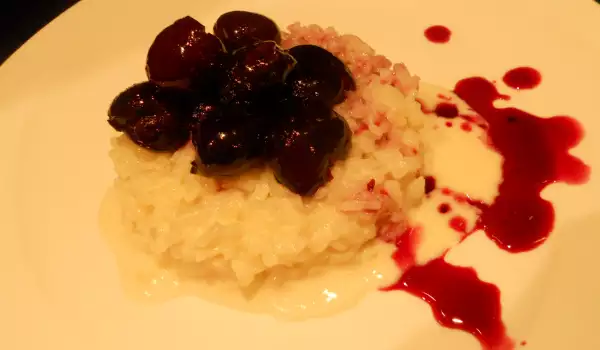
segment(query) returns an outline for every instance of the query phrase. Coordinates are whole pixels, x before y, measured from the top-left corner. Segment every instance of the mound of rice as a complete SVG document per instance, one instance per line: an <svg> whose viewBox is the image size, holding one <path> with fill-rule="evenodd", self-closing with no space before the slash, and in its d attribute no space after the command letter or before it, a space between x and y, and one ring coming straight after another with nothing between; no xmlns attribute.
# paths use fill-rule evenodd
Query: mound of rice
<svg viewBox="0 0 600 350"><path fill-rule="evenodd" d="M336 110L347 120L353 132L351 152L347 160L337 163L332 172L333 180L310 199L303 199L276 182L271 171L257 170L237 178L217 180L190 173L190 163L194 160L195 152L191 143L173 154L159 154L137 147L124 135L113 139L110 154L118 176L114 185L122 210L122 222L129 235L123 238L156 257L160 263L179 272L206 279L231 280L243 287L270 274L308 268L352 261L363 248L379 236L389 240L402 233L406 226L406 211L419 205L424 195L424 180L421 175L423 146L419 134L427 120L415 98L419 82L417 77L411 76L403 64L393 64L354 35L338 35L334 29L292 24L283 35L283 45L287 48L306 43L322 46L339 57L351 69L358 87Z"/></svg>

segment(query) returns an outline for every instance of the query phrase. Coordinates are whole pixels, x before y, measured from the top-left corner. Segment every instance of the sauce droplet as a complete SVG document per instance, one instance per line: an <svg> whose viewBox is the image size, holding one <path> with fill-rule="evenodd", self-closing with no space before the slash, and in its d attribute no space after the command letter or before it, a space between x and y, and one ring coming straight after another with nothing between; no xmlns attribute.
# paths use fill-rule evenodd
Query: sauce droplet
<svg viewBox="0 0 600 350"><path fill-rule="evenodd" d="M497 350L504 349L512 349L514 345L511 339L507 337L505 329L501 319L500 291L495 285L481 281L472 268L459 267L448 264L441 257L421 266L415 266L405 272L398 282L384 290L399 290L407 292L426 301L431 307L437 321L444 327L466 331L476 336L484 348Z"/></svg>
<svg viewBox="0 0 600 350"><path fill-rule="evenodd" d="M446 102L442 102L437 105L434 111L435 114L440 117L445 118L452 119L458 117L459 113L457 106L455 104Z"/></svg>
<svg viewBox="0 0 600 350"><path fill-rule="evenodd" d="M467 234L466 228L467 224L466 220L462 217L458 216L451 218L449 222L449 226L454 230L458 232L463 234Z"/></svg>
<svg viewBox="0 0 600 350"><path fill-rule="evenodd" d="M436 180L434 177L430 176L426 176L425 179L425 194L428 194L435 190L436 186Z"/></svg>
<svg viewBox="0 0 600 350"><path fill-rule="evenodd" d="M541 74L537 70L530 67L519 67L509 71L504 75L503 80L506 85L514 89L520 90L523 89L532 89L538 86L541 82L542 78Z"/></svg>
<svg viewBox="0 0 600 350"><path fill-rule="evenodd" d="M493 83L479 77L465 78L456 84L454 92L487 122L488 143L503 157L503 180L499 187L499 195L490 206L446 188L441 189L443 195L452 195L458 203L467 203L478 208L481 212L476 229L481 229L502 249L512 252L520 252L534 249L547 239L554 226L554 210L551 203L541 198L541 192L547 185L557 182L580 184L586 182L590 174L590 168L579 159L569 154L569 150L577 145L583 137L583 132L579 124L572 118L561 116L542 118L515 108L495 108L494 103L497 99L509 100L508 96L499 93ZM501 317L500 292L496 286L479 280L473 269L453 266L438 258L423 266L412 265L401 277L398 282L384 290L402 290L419 297L429 303L438 322L446 327L464 330L475 335L485 349L503 350L514 349L515 345L507 335ZM457 216L450 219L449 224L453 229L467 236L465 219ZM407 245L397 245L398 250L394 257L415 256L406 253ZM517 83L519 87L537 85L534 78L534 84ZM433 185L425 188L431 190L435 188L435 180Z"/></svg>
<svg viewBox="0 0 600 350"><path fill-rule="evenodd" d="M451 206L447 203L443 203L438 206L438 212L442 214L445 214L450 212L451 210Z"/></svg>
<svg viewBox="0 0 600 350"><path fill-rule="evenodd" d="M435 25L427 28L424 33L426 38L431 42L441 44L449 42L451 37L451 31L447 27L439 25Z"/></svg>

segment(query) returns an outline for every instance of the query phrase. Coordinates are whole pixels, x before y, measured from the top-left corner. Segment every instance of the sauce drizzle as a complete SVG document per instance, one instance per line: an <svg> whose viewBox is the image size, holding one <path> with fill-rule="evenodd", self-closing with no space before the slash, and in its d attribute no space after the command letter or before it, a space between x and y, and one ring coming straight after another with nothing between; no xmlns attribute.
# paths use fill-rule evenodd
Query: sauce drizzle
<svg viewBox="0 0 600 350"><path fill-rule="evenodd" d="M586 182L591 170L579 159L570 154L569 150L580 142L583 135L582 129L578 122L570 117L556 116L549 118L542 118L515 108L494 108L494 100L507 98L499 94L494 85L485 79L476 77L462 80L455 86L455 93L466 102L480 115L486 120L489 126L487 133L490 143L503 158L503 180L499 188L499 194L493 204L488 206L472 200L471 204L479 206L482 212L478 226L502 249L512 252L522 252L534 249L546 240L553 228L554 220L554 210L551 203L541 198L541 191L550 184L560 182L571 184L580 184Z"/></svg>
<svg viewBox="0 0 600 350"><path fill-rule="evenodd" d="M581 184L589 180L590 168L568 152L583 138L583 130L576 120L565 116L542 118L515 108L495 108L494 103L497 99L508 100L508 96L499 93L493 83L477 76L460 80L453 91L487 122L486 132L490 146L503 157L503 180L499 187L499 195L491 205L480 202L463 194L454 194L456 200L476 207L482 211L474 231L467 232L463 217L453 217L449 222L450 227L466 236L479 229L484 230L487 235L499 248L514 253L532 250L545 242L554 227L554 210L552 204L541 197L542 189L553 183ZM474 334L485 349L502 350L514 349L515 344L507 335L501 316L500 291L492 284L481 281L473 269L454 266L447 263L441 257L421 266L409 265L398 282L383 290L387 291L398 290L405 291L426 301L431 307L436 320L445 327L463 330ZM510 71L505 76L508 85L519 88L533 88L541 81L541 76L529 75L533 80L522 77L536 70ZM406 252L407 244L400 244L394 257L403 269L414 255ZM440 102L437 109L444 118L466 117L454 113L451 102ZM426 193L435 190L435 178L427 177ZM453 195L452 189L443 188L442 194Z"/></svg>
<svg viewBox="0 0 600 350"><path fill-rule="evenodd" d="M472 334L478 339L484 348L497 350L504 349L508 350L514 347L513 341L506 336L506 331L501 319L500 291L495 285L481 281L478 277L474 269L454 266L445 262L443 258L438 258L422 266L415 266L404 273L398 282L384 290L396 290L405 291L427 302L431 307L437 321L444 327L463 330Z"/></svg>

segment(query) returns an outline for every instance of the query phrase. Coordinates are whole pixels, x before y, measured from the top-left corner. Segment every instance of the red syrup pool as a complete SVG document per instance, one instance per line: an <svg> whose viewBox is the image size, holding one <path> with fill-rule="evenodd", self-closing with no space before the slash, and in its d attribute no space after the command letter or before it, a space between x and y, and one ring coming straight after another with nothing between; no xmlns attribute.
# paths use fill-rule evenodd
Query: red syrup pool
<svg viewBox="0 0 600 350"><path fill-rule="evenodd" d="M495 285L483 282L478 278L476 272L471 268L459 267L448 264L441 257L421 266L414 266L404 273L398 282L384 290L398 290L405 291L424 300L431 305L436 320L444 327L466 331L476 336L484 348L498 350L507 350L514 347L513 341L506 336L506 331L501 319L500 291Z"/></svg>
<svg viewBox="0 0 600 350"><path fill-rule="evenodd" d="M515 108L495 108L494 103L497 99L508 100L508 96L499 94L493 83L478 77L460 80L453 91L487 122L486 132L491 145L503 158L503 180L499 187L499 194L491 206L465 196L466 202L482 210L475 230L482 229L501 249L515 253L532 250L542 244L548 237L554 226L554 210L551 203L541 198L541 191L551 183L583 184L589 179L590 169L581 160L569 154L569 150L577 145L583 137L582 127L573 119L565 116L542 118ZM496 286L479 280L474 270L450 265L440 257L422 266L406 266L407 261L414 261L414 252L407 251L407 244L401 244L393 257L406 270L398 282L384 290L402 290L425 300L431 307L436 320L445 327L463 330L475 335L484 348L497 350L514 349L515 343L507 336L501 316L500 292ZM449 226L468 236L460 217L449 219ZM426 188L428 194L435 189L436 179L428 176ZM440 102L441 110L448 111L449 101ZM450 112L441 117L452 119L454 113ZM447 195L452 194L452 189L442 189Z"/></svg>
<svg viewBox="0 0 600 350"><path fill-rule="evenodd" d="M455 93L488 122L487 134L491 145L503 158L503 180L499 188L499 195L491 206L479 205L482 211L478 226L502 249L512 252L528 251L537 247L547 239L553 228L554 220L554 210L551 203L541 198L541 191L550 184L560 182L571 184L583 184L589 179L590 170L581 160L569 154L569 150L577 145L583 137L583 131L578 122L567 116L556 116L549 118L542 118L515 108L497 108L492 104L499 99L507 99L507 96L500 95L493 84L482 78L469 78L460 81L455 88Z"/></svg>

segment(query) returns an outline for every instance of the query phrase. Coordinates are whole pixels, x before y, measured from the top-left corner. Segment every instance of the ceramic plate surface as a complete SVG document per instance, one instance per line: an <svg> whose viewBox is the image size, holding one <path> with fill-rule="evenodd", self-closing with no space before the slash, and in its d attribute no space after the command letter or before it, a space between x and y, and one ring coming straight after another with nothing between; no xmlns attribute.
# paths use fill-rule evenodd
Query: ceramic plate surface
<svg viewBox="0 0 600 350"><path fill-rule="evenodd" d="M461 0L295 1L255 0L190 1L84 0L46 27L0 67L0 110L2 133L0 140L0 211L2 218L0 253L0 316L2 349L246 349L285 350L326 349L364 350L479 349L480 345L471 335L438 327L427 304L405 293L372 293L355 308L332 317L296 323L279 322L270 317L243 313L188 297L153 306L136 303L123 294L114 257L99 232L97 217L100 203L114 176L108 153L111 131L105 122L108 104L123 87L146 78L143 67L147 50L156 33L179 17L190 15L209 25L226 10L243 9L264 13L283 26L296 21L336 27L340 32L357 34L380 53L404 63L422 79L451 89L458 80L475 75L499 81L499 90L512 96L511 104L538 115L570 115L580 121L587 133L581 144L571 151L593 168L590 180L583 186L552 185L544 191L544 197L553 201L557 213L554 233L544 246L531 252L513 255L500 250L482 234L475 234L449 254L448 259L455 264L475 267L483 280L495 283L502 290L503 317L509 333L517 342L526 341L526 350L600 349L600 283L595 266L599 265L600 229L600 182L594 170L600 169L600 113L598 109L600 73L600 5L592 0L509 0L501 1ZM500 83L504 72L518 66L533 66L543 74L543 82L536 90L515 92ZM426 27L438 24L446 26L454 32L450 43L435 46L422 35Z"/></svg>

